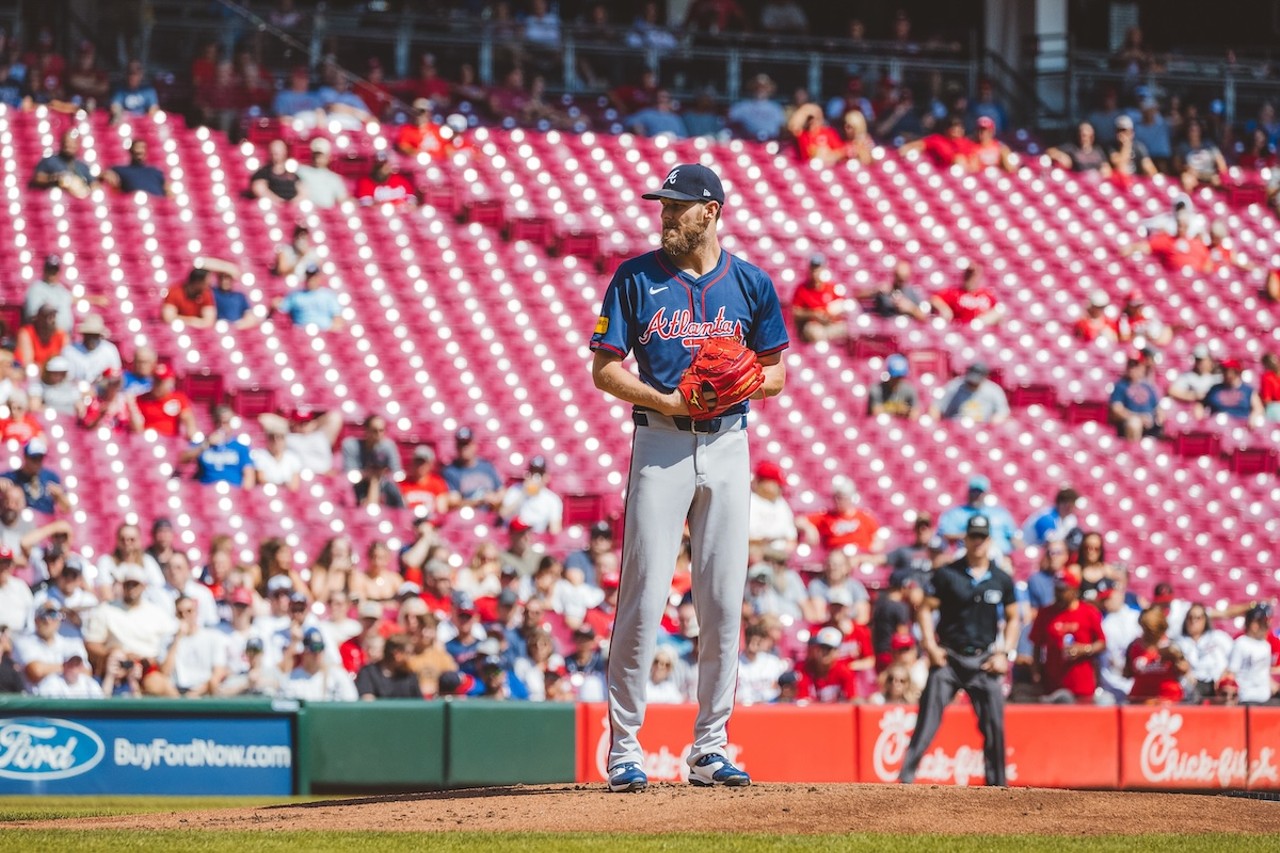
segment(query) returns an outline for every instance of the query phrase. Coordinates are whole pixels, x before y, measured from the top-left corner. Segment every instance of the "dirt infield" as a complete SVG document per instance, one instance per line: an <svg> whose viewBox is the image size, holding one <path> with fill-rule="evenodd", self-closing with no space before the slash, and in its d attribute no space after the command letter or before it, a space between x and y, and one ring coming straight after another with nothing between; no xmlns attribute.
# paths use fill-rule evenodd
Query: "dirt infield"
<svg viewBox="0 0 1280 853"><path fill-rule="evenodd" d="M612 832L892 833L1106 835L1158 833L1274 832L1280 829L1280 803L1216 796L1019 789L829 785L762 784L743 789L695 789L685 785L660 784L638 794L609 794L599 786L520 786L344 799L252 808L88 818L8 825L46 828L334 830Z"/></svg>

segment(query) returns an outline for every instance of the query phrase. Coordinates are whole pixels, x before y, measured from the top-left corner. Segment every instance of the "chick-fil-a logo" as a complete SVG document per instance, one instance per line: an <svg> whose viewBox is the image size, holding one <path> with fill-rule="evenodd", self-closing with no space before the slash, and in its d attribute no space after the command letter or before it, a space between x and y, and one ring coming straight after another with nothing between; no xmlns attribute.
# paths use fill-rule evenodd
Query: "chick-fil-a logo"
<svg viewBox="0 0 1280 853"><path fill-rule="evenodd" d="M1248 774L1248 757L1246 751L1224 746L1217 757L1202 747L1198 753L1183 752L1179 747L1177 735L1184 725L1184 715L1165 709L1153 714L1146 723L1146 734L1140 751L1140 769L1145 780L1154 783L1189 782L1213 784L1223 787L1244 783Z"/></svg>
<svg viewBox="0 0 1280 853"><path fill-rule="evenodd" d="M873 770L880 781L893 782L897 780L917 719L917 712L898 707L888 710L881 718L879 724L880 731L872 751ZM916 778L920 781L947 783L963 786L986 780L985 759L982 751L961 745L953 754L949 754L939 746L922 756ZM1017 765L1006 759L1006 775L1009 782L1017 780ZM1011 759L1014 751L1008 748L1007 755Z"/></svg>

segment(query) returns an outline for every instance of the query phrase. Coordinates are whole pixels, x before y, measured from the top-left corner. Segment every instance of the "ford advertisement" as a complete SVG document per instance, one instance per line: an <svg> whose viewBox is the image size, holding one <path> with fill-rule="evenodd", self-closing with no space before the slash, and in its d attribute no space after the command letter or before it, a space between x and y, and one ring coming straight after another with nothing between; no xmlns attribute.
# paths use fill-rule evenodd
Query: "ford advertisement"
<svg viewBox="0 0 1280 853"><path fill-rule="evenodd" d="M0 794L57 794L290 795L293 790L293 756L291 727L288 717L234 718L103 718L17 716L0 719Z"/></svg>

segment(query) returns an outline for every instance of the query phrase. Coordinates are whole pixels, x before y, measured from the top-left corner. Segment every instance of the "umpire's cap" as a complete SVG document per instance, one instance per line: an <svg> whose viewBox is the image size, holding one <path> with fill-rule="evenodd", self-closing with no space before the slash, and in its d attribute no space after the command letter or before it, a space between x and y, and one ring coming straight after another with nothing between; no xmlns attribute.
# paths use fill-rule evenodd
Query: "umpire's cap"
<svg viewBox="0 0 1280 853"><path fill-rule="evenodd" d="M984 515L974 515L968 521L966 528L966 536L986 538L990 536L991 532L991 527L989 519Z"/></svg>
<svg viewBox="0 0 1280 853"><path fill-rule="evenodd" d="M706 202L715 201L723 205L725 198L723 186L718 176L709 168L700 164L682 164L672 168L657 191L643 194L642 198L647 200L668 199L692 202Z"/></svg>

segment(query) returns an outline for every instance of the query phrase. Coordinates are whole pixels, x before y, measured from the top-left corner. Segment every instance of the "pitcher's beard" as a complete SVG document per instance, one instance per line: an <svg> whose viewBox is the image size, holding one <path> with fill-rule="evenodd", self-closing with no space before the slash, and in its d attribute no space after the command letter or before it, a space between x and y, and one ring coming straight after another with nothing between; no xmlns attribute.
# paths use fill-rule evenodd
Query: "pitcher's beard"
<svg viewBox="0 0 1280 853"><path fill-rule="evenodd" d="M664 228L661 237L662 248L669 256L680 257L690 254L704 245L709 236L706 228L700 228L695 224L687 224L669 228Z"/></svg>

